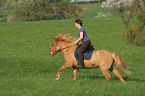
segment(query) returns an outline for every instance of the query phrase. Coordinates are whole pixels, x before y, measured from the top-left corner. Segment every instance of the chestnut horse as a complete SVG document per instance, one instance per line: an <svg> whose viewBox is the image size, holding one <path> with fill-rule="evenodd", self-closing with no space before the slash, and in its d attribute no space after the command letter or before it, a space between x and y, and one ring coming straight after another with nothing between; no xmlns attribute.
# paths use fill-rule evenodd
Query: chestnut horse
<svg viewBox="0 0 145 96"><path fill-rule="evenodd" d="M123 78L122 77L121 73L118 72L116 68L119 66L120 66L120 68L128 74L132 74L131 73L127 68L127 64L126 66L123 59L119 54L115 53L111 53L105 50L95 50L92 55L92 56L90 60L84 60L84 64L85 68L94 68L99 67L108 81L111 77L108 71L112 68L111 72L115 74L122 82L125 82ZM75 49L77 48L77 45L74 44L75 40L76 42L76 38L74 38L71 36L67 34L58 34L53 38L53 42L52 47L50 53L51 56L53 56L59 52L60 50L64 55L64 59L65 63L59 70L56 76L56 80L59 80L60 78L60 73L65 69L72 67L73 67L73 75L73 80L77 79L76 78L77 70L79 69L75 68L73 66L77 65L78 62L74 56ZM113 67L112 65L113 63Z"/></svg>

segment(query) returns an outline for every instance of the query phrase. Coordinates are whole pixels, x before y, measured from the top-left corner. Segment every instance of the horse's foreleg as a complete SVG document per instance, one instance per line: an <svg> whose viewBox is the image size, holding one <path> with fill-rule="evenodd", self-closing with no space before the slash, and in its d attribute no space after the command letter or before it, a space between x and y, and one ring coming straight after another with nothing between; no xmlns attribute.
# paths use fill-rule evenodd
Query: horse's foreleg
<svg viewBox="0 0 145 96"><path fill-rule="evenodd" d="M64 71L62 70L66 69L64 65L59 69L59 70L56 76L56 80L59 80L60 79L60 75L61 71Z"/></svg>
<svg viewBox="0 0 145 96"><path fill-rule="evenodd" d="M76 79L77 69L78 68L74 68L73 71L73 80L75 80Z"/></svg>

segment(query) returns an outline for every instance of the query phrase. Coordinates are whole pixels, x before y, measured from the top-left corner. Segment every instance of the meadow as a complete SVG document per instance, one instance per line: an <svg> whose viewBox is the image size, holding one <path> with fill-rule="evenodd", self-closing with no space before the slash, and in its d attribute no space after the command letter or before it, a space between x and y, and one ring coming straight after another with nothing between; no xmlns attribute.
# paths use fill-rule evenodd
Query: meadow
<svg viewBox="0 0 145 96"><path fill-rule="evenodd" d="M145 47L138 47L134 45L127 43L125 39L120 35L126 30L120 17L112 16L114 17L98 18L87 18L82 19L84 23L84 27L88 34L88 36L91 40L96 50L107 50L111 52L115 52L121 55L124 59L126 64L131 68L128 69L132 72L132 76L127 76L119 67L118 70L122 75L126 83L122 83L115 75L110 72L111 78L108 82L99 68L91 69L80 69L77 75L76 80L72 80L72 68L67 69L63 71L61 75L60 80L55 80L55 78L59 68L64 64L63 54L61 52L53 57L49 56L49 52L51 48L52 44L52 38L60 33L69 34L77 38L78 38L77 33L78 29L74 25L75 19L59 20L40 21L30 22L6 22L0 23L0 96L144 96L145 92Z"/></svg>

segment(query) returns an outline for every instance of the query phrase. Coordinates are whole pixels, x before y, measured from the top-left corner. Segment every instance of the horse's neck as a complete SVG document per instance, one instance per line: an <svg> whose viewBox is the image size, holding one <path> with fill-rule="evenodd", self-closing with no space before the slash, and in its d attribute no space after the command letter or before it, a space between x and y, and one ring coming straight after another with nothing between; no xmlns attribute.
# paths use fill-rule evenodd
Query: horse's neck
<svg viewBox="0 0 145 96"><path fill-rule="evenodd" d="M77 46L76 45L68 44L60 44L62 45L61 48L62 49L64 50L61 50L64 55L69 54L69 53L74 51ZM66 49L63 49L64 48Z"/></svg>

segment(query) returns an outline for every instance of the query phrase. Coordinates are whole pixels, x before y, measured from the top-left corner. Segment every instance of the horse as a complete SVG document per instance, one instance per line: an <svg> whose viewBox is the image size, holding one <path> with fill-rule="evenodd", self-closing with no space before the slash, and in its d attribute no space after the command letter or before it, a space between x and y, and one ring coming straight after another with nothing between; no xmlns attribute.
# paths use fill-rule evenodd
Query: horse
<svg viewBox="0 0 145 96"><path fill-rule="evenodd" d="M129 75L132 73L127 69L128 67L124 62L123 58L118 54L116 53L112 53L108 51L104 50L95 50L92 55L91 59L89 60L84 60L84 66L86 69L95 68L99 67L106 78L109 81L111 77L109 73L109 70L119 78L121 82L125 82L125 81L122 76L120 72L118 72L116 68L119 66L119 67ZM78 69L74 67L74 66L78 64L78 62L74 56L75 49L77 48L77 45L73 43L77 40L77 39L72 36L71 36L68 34L58 34L53 38L52 43L52 47L50 51L50 55L53 56L57 54L57 53L61 51L63 53L64 57L64 61L65 61L64 65L60 68L56 76L56 80L58 80L60 79L60 75L62 71L68 68L73 67L73 74L72 79L74 80L76 79L76 75L78 71Z"/></svg>

